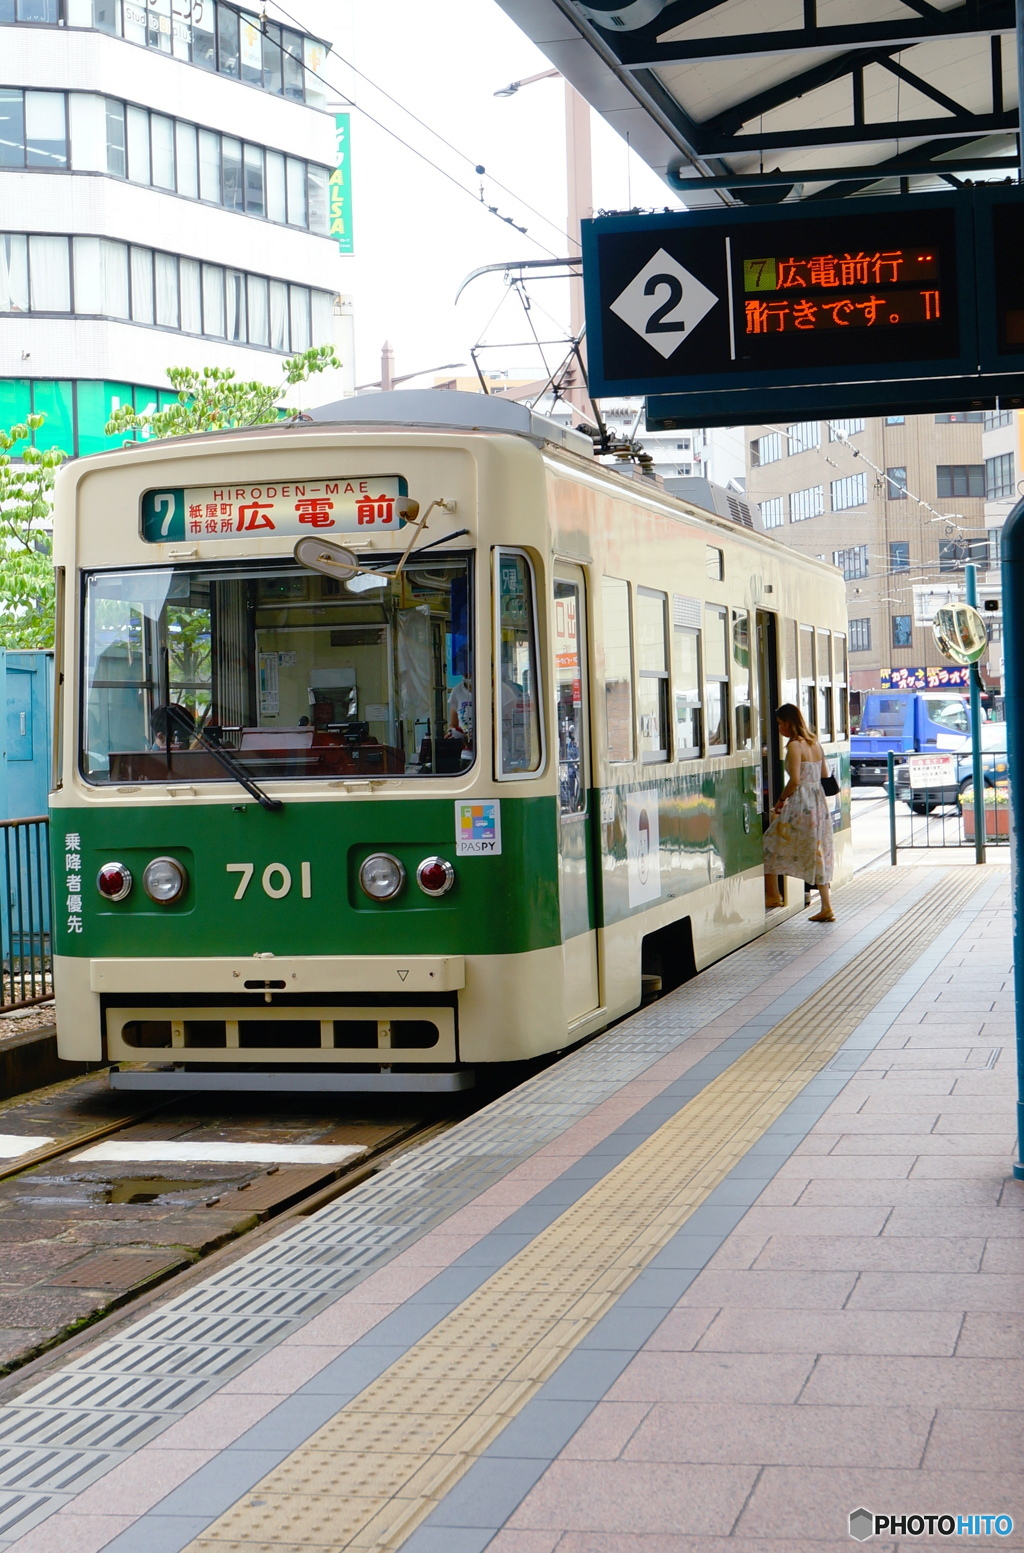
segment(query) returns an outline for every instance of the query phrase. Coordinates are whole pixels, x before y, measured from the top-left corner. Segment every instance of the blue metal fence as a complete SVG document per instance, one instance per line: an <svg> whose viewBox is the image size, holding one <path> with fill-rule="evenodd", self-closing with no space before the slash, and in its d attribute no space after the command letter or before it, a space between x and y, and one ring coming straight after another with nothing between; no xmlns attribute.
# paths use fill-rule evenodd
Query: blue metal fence
<svg viewBox="0 0 1024 1553"><path fill-rule="evenodd" d="M21 1008L44 1001L53 996L49 848L49 823L46 815L0 821L0 945L2 952L2 987L0 991L0 1009Z"/></svg>

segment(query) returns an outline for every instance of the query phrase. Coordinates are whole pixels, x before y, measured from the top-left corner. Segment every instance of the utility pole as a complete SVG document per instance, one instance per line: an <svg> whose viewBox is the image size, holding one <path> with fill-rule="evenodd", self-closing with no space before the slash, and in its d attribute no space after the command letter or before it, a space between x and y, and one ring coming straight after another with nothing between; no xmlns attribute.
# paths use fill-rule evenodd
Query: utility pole
<svg viewBox="0 0 1024 1553"><path fill-rule="evenodd" d="M567 232L570 241L570 254L581 255L581 221L593 216L593 192L590 106L566 78L564 82L566 138ZM579 340L584 328L585 316L582 272L570 278L570 328L573 338ZM594 422L594 412L585 388L581 385L567 389L565 397L588 420ZM585 341L581 345L581 354L586 362Z"/></svg>

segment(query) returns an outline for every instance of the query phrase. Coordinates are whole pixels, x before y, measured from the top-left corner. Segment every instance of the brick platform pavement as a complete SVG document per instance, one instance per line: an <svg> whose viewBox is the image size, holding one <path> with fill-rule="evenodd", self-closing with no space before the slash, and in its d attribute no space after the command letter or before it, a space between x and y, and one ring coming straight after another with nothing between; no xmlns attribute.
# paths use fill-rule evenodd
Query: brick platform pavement
<svg viewBox="0 0 1024 1553"><path fill-rule="evenodd" d="M1008 882L936 968L862 1066L489 1546L488 1553L818 1553L851 1549L845 1516L861 1504L878 1513L1010 1513L1015 1524L1011 1537L956 1538L954 1542L1024 1547L1024 1184L1013 1180L1015 1074ZM925 1538L864 1544L878 1550L943 1543Z"/></svg>

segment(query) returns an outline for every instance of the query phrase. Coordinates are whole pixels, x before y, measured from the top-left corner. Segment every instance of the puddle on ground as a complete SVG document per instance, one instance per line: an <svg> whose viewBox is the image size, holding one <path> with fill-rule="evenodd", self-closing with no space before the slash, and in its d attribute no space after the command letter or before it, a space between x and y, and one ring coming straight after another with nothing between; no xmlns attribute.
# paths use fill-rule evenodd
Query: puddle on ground
<svg viewBox="0 0 1024 1553"><path fill-rule="evenodd" d="M175 1180L164 1178L120 1179L107 1190L107 1201L116 1204L140 1204L152 1202L167 1195L184 1191L209 1190L212 1183L201 1180Z"/></svg>

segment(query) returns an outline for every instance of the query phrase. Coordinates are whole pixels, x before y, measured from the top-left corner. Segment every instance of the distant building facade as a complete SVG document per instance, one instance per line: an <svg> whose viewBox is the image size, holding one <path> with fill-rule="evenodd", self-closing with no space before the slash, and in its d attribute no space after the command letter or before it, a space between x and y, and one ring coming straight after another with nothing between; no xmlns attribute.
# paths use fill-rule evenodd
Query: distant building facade
<svg viewBox="0 0 1024 1553"><path fill-rule="evenodd" d="M980 587L988 588L999 562L999 534L1012 499L1006 496L1019 463L1019 447L1001 446L1019 436L1014 412L967 412L955 414L805 422L746 427L747 492L759 527L786 544L841 568L848 586L850 695L919 678L921 671L943 667L929 625L939 604L964 597L964 564L977 563ZM1001 667L1001 655L993 654L989 669Z"/></svg>
<svg viewBox="0 0 1024 1553"><path fill-rule="evenodd" d="M0 212L0 426L45 411L44 442L81 455L110 445L102 428L113 407L126 401L143 411L167 399L167 365L234 367L242 377L277 382L282 358L311 344L336 343L341 270L337 244L328 234L328 184L334 161L334 126L319 73L325 44L218 0L189 5L173 0L0 0Z"/></svg>

